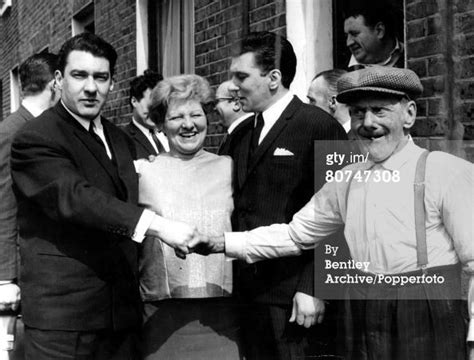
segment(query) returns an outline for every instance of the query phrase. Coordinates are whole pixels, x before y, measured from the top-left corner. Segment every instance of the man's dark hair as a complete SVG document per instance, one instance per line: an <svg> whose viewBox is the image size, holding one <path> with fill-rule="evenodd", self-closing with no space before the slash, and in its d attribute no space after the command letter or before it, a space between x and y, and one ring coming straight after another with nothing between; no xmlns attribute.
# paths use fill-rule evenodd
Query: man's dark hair
<svg viewBox="0 0 474 360"><path fill-rule="evenodd" d="M66 66L68 55L73 51L84 51L92 54L93 56L106 58L109 61L111 77L114 75L114 70L117 58L117 54L114 48L106 41L94 34L86 32L75 36L66 41L61 48L58 54L59 58L58 65L58 69L64 76L64 70Z"/></svg>
<svg viewBox="0 0 474 360"><path fill-rule="evenodd" d="M399 37L397 25L400 20L401 22L400 11L396 9L390 1L384 0L379 0L375 1L371 0L352 0L347 3L347 7L344 12L344 19L351 17L363 16L365 25L373 28L379 21L385 25L385 33L387 37L394 39Z"/></svg>
<svg viewBox="0 0 474 360"><path fill-rule="evenodd" d="M58 56L48 52L35 54L26 59L20 66L19 71L20 80L22 92L24 96L32 96L40 93L45 89L47 84L54 78L54 73L57 67Z"/></svg>
<svg viewBox="0 0 474 360"><path fill-rule="evenodd" d="M131 80L130 85L130 103L133 96L139 101L143 98L144 92L148 89L153 89L159 81L163 80L163 76L160 74L152 70L145 70L144 75L138 76Z"/></svg>
<svg viewBox="0 0 474 360"><path fill-rule="evenodd" d="M266 73L274 69L280 70L282 77L282 85L286 88L288 88L293 80L296 72L296 67L297 59L291 44L285 37L269 32L253 32L243 39L239 51L239 55L249 52L254 53L256 65L260 67Z"/></svg>
<svg viewBox="0 0 474 360"><path fill-rule="evenodd" d="M329 90L334 94L337 94L337 82L341 76L347 73L347 71L343 69L333 69L329 70L326 70L319 73L314 76L313 81L318 78L321 77L327 82Z"/></svg>

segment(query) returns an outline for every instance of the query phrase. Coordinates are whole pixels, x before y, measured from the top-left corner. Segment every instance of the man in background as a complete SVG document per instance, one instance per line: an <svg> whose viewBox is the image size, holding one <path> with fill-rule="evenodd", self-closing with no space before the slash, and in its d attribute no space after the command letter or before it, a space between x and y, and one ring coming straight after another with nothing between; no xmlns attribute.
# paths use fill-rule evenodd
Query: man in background
<svg viewBox="0 0 474 360"><path fill-rule="evenodd" d="M146 70L144 74L133 79L130 84L130 103L133 109L132 121L122 129L131 136L135 144L137 154L137 158L148 158L149 155L156 155L170 150L166 136L156 126L149 117L150 94L152 90L163 77L159 74L150 70Z"/></svg>
<svg viewBox="0 0 474 360"><path fill-rule="evenodd" d="M359 65L375 64L385 66L404 67L404 45L399 39L396 28L399 17L397 11L392 7L388 1L355 0L348 3L348 9L345 14L344 29L346 36L346 44L352 54L348 67L353 67L358 68Z"/></svg>
<svg viewBox="0 0 474 360"><path fill-rule="evenodd" d="M244 127L244 121L252 117L253 119L253 113L247 113L243 111L238 97L235 91L230 90L233 86L232 80L228 80L219 85L216 91L216 103L215 108L220 117L221 123L226 130L227 131L223 141L220 146L218 152L219 155L227 155L229 151L233 139L237 139L241 129Z"/></svg>
<svg viewBox="0 0 474 360"><path fill-rule="evenodd" d="M15 282L18 278L17 261L17 240L18 232L16 214L17 216L17 206L12 187L10 172L10 150L13 139L18 130L29 121L56 103L59 98L59 93L55 84L54 73L56 68L57 56L50 53L39 53L30 57L23 62L19 69L21 91L23 98L19 109L7 117L0 125L0 250L0 311L17 309L19 302L19 289Z"/></svg>
<svg viewBox="0 0 474 360"><path fill-rule="evenodd" d="M13 325L20 300L20 290L17 284L19 275L18 268L17 247L18 228L17 219L17 203L13 192L10 171L10 152L13 139L18 130L29 121L56 103L60 95L54 80L54 72L56 68L57 56L50 53L39 53L28 58L21 64L19 70L21 91L23 98L19 109L0 123L0 263L0 315L7 325ZM1 337L12 335L10 346L13 345L15 334L1 332Z"/></svg>
<svg viewBox="0 0 474 360"><path fill-rule="evenodd" d="M337 93L337 80L348 71L340 69L334 69L332 70L328 70L318 73L313 79L308 90L307 98L309 99L309 104L312 105L317 106L331 115L342 125L347 134L350 130L350 118L346 104L339 103L336 99Z"/></svg>

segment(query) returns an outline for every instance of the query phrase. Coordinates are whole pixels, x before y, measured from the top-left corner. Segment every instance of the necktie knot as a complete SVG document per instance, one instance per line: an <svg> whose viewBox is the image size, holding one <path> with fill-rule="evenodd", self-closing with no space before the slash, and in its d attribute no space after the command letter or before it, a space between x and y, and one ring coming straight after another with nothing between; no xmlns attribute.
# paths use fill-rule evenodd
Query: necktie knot
<svg viewBox="0 0 474 360"><path fill-rule="evenodd" d="M166 152L166 151L163 145L157 136L157 132L156 129L149 129L149 131L154 143L155 143L157 150L158 148L158 153L162 153Z"/></svg>

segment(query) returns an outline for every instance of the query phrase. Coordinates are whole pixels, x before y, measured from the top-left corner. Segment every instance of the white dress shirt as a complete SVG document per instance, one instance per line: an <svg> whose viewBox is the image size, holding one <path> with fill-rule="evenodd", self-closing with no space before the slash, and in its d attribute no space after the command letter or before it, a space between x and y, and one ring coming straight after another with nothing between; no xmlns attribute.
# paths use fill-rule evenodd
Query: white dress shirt
<svg viewBox="0 0 474 360"><path fill-rule="evenodd" d="M132 121L135 125L147 138L157 153L159 153L159 151L154 141L149 129L144 126L137 121L132 117ZM166 152L169 152L169 145L167 137L163 133L159 131L155 131L155 134L163 146Z"/></svg>
<svg viewBox="0 0 474 360"><path fill-rule="evenodd" d="M260 134L259 140L258 144L260 144L279 118L283 112L292 100L294 95L288 91L283 97L273 104L266 110L262 112L262 114L264 121L264 125ZM256 117L255 119L255 127L256 125Z"/></svg>

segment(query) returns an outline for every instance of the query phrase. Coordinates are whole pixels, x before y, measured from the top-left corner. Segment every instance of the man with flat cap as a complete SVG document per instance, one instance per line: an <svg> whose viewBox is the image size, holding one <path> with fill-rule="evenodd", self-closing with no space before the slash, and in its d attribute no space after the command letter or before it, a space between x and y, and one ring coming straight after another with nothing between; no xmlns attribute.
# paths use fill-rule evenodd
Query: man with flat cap
<svg viewBox="0 0 474 360"><path fill-rule="evenodd" d="M373 66L344 75L338 83L338 101L349 104L351 119L351 127L364 153L368 153L368 161L349 165L343 169L344 181L337 181L338 177L331 178L293 218L290 224L277 224L239 233L226 233L225 237L207 239L207 249L214 252L225 251L227 255L253 262L266 258L294 255L318 245L322 239L334 232L341 224L345 224L345 235L353 260L347 267L352 271L337 278L327 274L326 283L347 283L348 326L353 324L354 331L346 333L349 359L408 359L419 360L466 359L467 343L474 341L474 253L472 220L474 216L473 181L474 169L473 164L444 152L428 152L414 144L408 132L416 120L416 105L414 100L423 90L417 75L412 70ZM470 277L468 301L471 321L468 335L465 323L465 308L461 300L460 271L463 264ZM329 266L341 266L330 262Z"/></svg>

